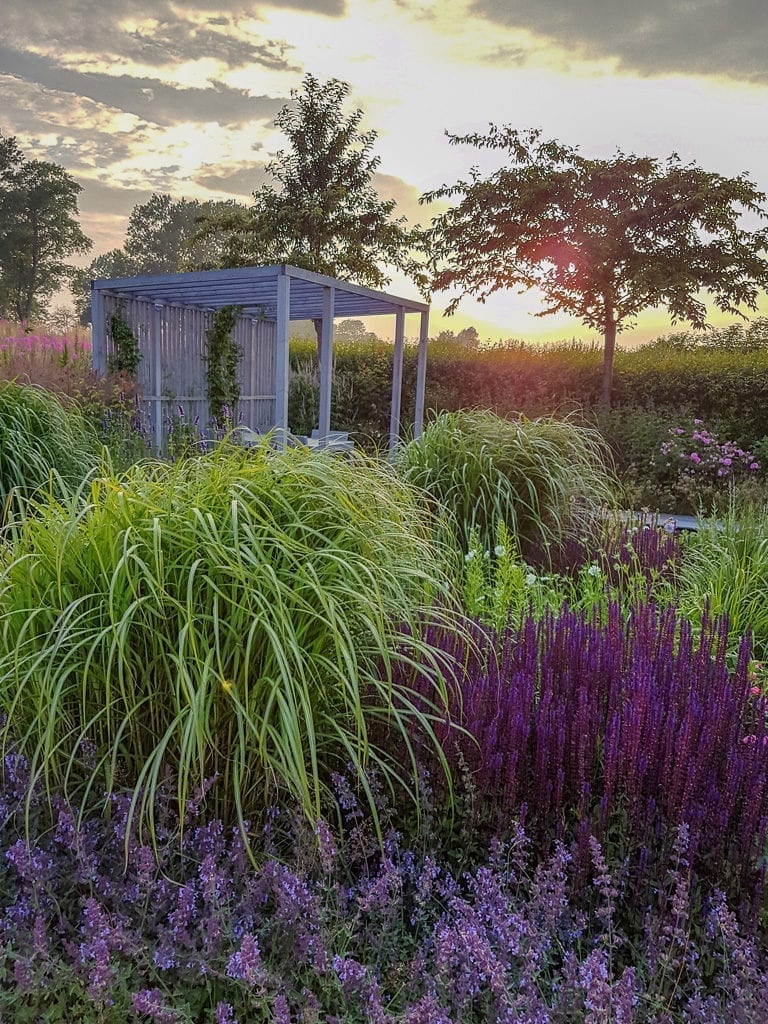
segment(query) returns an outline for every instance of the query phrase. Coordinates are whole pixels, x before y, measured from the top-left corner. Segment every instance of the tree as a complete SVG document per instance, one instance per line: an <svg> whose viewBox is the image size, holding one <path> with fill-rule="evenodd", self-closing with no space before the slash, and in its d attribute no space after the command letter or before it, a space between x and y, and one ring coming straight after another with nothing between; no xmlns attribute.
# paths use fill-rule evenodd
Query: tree
<svg viewBox="0 0 768 1024"><path fill-rule="evenodd" d="M374 332L370 332L366 330L364 322L358 319L345 319L335 325L334 334L334 340L341 342L355 343L374 342L380 342L381 340Z"/></svg>
<svg viewBox="0 0 768 1024"><path fill-rule="evenodd" d="M213 231L202 238L195 238L200 218L226 217L238 204L227 201L201 201L182 198L174 200L169 194L154 193L146 203L136 205L129 215L124 245L96 257L88 267L77 272L73 281L75 304L81 323L91 323L90 281L94 279L177 272L220 264L225 251L221 237Z"/></svg>
<svg viewBox="0 0 768 1024"><path fill-rule="evenodd" d="M0 136L0 314L14 317L23 322L43 313L48 299L75 270L66 261L70 255L87 252L92 245L78 224L78 197L83 188L62 168L54 163L25 159L15 138Z"/></svg>
<svg viewBox="0 0 768 1024"><path fill-rule="evenodd" d="M484 179L475 167L468 180L424 194L420 202L459 198L458 204L434 219L427 234L434 291L458 287L460 294L451 299L447 312L452 313L463 295L475 295L482 301L498 290L540 288L547 303L540 315L563 311L579 317L586 325L601 331L605 342L600 406L609 408L616 334L632 324L637 314L648 307L666 307L673 322L686 321L696 328L706 327L705 292L720 310L742 316L740 304L754 310L760 290L768 285L768 263L762 254L768 244L767 230L748 231L739 225L742 210L765 219L764 196L744 174L730 179L680 161L675 153L665 161L618 152L610 159L585 159L578 150L553 141L541 141L541 132L491 126L488 135L449 136L450 142L509 153L509 164Z"/></svg>
<svg viewBox="0 0 768 1024"><path fill-rule="evenodd" d="M371 180L381 160L372 153L377 134L373 129L361 133L362 109L346 114L342 108L350 92L349 85L334 78L323 84L307 73L301 90L291 90L291 101L279 113L274 124L286 135L291 148L279 151L265 169L273 180L254 193L253 207L231 211L230 216L212 219L201 226L201 236L210 230L228 236L226 261L221 265L234 266L285 263L373 288L383 288L389 281L383 266L399 268L422 288L426 283L423 268L412 253L420 247L421 231L406 226L405 217L395 218L396 200L382 200Z"/></svg>
<svg viewBox="0 0 768 1024"><path fill-rule="evenodd" d="M477 348L480 340L478 332L474 326L469 326L456 333L450 330L442 330L435 339L436 342L447 342L459 345L466 348L473 349Z"/></svg>
<svg viewBox="0 0 768 1024"><path fill-rule="evenodd" d="M242 205L232 201L201 201L182 198L175 200L169 195L155 193L146 203L135 206L129 217L123 251L138 274L171 273L219 264L225 252L224 243L220 234L214 231L201 236L197 234L200 221L227 217Z"/></svg>

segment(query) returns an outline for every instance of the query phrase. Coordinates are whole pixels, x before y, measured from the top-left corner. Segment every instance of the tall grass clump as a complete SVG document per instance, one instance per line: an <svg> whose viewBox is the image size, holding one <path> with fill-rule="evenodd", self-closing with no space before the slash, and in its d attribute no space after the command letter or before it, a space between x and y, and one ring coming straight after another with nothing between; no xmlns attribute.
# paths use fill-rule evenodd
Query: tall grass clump
<svg viewBox="0 0 768 1024"><path fill-rule="evenodd" d="M679 605L681 612L695 622L700 622L703 608L712 614L728 616L733 635L751 633L755 655L761 662L768 659L768 508L759 509L745 504L738 508L732 503L728 513L722 520L710 519L701 521L698 530L691 538L680 569L680 588Z"/></svg>
<svg viewBox="0 0 768 1024"><path fill-rule="evenodd" d="M76 407L65 409L56 396L39 387L0 380L0 525L13 508L22 505L52 481L59 493L76 490L96 464L98 447L96 433Z"/></svg>
<svg viewBox="0 0 768 1024"><path fill-rule="evenodd" d="M492 550L498 522L503 522L522 547L532 544L555 546L595 517L602 507L613 502L613 478L606 468L607 452L596 430L551 417L509 420L485 410L440 413L427 427L422 438L401 448L398 465L404 478L424 490L451 515L461 546L466 550L475 531L485 549Z"/></svg>
<svg viewBox="0 0 768 1024"><path fill-rule="evenodd" d="M428 645L417 638L413 619L442 586L441 560L430 543L431 527L412 490L386 468L362 456L345 459L299 449L276 453L265 443L247 452L223 449L210 457L135 465L122 476L94 479L77 503L46 502L20 526L0 590L0 699L7 717L6 734L51 786L79 796L135 786L143 815L167 770L177 777L179 806L204 779L217 777L210 806L229 820L253 821L275 793L291 796L316 818L332 771L379 765L393 782L410 779L408 762L387 761L368 737L372 721L407 736L406 721L414 711L406 687L393 694L393 667L400 659L429 658Z"/></svg>

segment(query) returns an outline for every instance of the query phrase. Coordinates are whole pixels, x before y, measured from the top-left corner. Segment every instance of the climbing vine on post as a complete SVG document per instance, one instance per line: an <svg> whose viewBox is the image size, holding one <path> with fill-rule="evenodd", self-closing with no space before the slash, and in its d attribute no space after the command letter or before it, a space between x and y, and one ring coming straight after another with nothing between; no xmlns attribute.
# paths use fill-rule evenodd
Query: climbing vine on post
<svg viewBox="0 0 768 1024"><path fill-rule="evenodd" d="M207 397L211 419L220 425L232 419L235 406L240 396L238 370L241 353L234 340L233 333L239 311L239 307L227 306L221 308L214 313L211 325L207 333Z"/></svg>
<svg viewBox="0 0 768 1024"><path fill-rule="evenodd" d="M131 377L135 377L141 358L141 354L138 340L129 326L122 317L122 311L119 309L110 319L110 330L112 342L112 352L109 359L108 366L109 371L114 373L123 372Z"/></svg>

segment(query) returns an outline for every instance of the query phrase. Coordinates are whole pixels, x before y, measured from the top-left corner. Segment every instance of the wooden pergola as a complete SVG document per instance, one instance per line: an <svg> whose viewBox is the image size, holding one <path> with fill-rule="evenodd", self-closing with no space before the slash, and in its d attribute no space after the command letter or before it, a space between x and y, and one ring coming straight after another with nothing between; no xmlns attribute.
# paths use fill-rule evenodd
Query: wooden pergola
<svg viewBox="0 0 768 1024"><path fill-rule="evenodd" d="M389 444L392 453L399 441L405 320L407 313L420 316L413 436L420 437L423 426L429 305L346 282L284 264L269 266L96 280L92 282L93 363L97 372L106 372L110 351L109 318L118 309L129 308L128 321L136 329L142 353L139 384L145 404L153 411L155 443L161 449L163 437L163 403L188 398L169 387L180 359L204 359L198 337L194 353L188 337L185 356L184 323L197 324L196 333L204 335L205 315L225 306L239 307L244 325L240 338L241 347L253 346L256 329L262 346L272 344L274 368L272 374L258 370L253 358L242 402L255 410L257 402L274 402L271 426L284 438L288 437L289 325L292 320L321 321L319 421L318 434L321 445L329 439L333 358L333 324L335 317L360 317L389 314L395 317ZM196 312L199 321L184 314L191 310ZM252 429L261 429L254 419Z"/></svg>

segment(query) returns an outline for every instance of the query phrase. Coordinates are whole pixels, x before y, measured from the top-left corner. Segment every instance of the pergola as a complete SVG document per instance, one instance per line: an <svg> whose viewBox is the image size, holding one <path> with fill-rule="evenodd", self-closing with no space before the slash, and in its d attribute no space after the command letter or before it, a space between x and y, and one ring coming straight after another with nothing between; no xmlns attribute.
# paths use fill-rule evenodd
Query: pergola
<svg viewBox="0 0 768 1024"><path fill-rule="evenodd" d="M168 310L212 311L225 306L239 306L242 317L260 325L272 325L274 360L274 395L256 395L261 400L274 398L273 425L282 439L288 437L289 325L291 320L314 320L322 322L319 369L320 387L318 435L321 444L329 438L330 429L334 318L392 314L395 320L390 422L390 452L399 439L405 314L420 314L414 423L414 437L420 436L423 426L429 305L367 288L284 264L269 266L96 280L92 282L93 362L96 371L107 372L109 339L107 325L110 312L129 302L132 309L145 308L144 377L145 401L155 406L154 427L158 448L162 439L162 402L167 399L167 377L173 361L184 357L184 339L180 337L175 348L169 344Z"/></svg>

